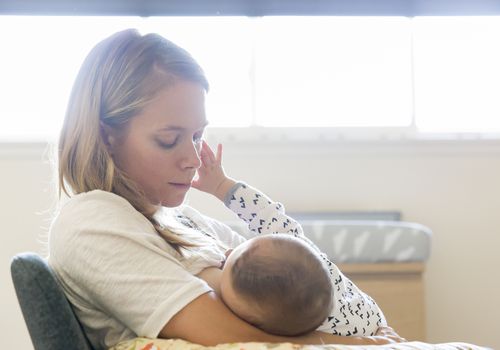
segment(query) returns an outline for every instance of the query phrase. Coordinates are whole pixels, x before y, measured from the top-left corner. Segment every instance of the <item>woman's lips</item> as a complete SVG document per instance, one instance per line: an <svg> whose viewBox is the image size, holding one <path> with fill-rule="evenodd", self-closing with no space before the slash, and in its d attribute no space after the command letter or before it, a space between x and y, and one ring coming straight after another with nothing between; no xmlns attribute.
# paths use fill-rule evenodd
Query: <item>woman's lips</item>
<svg viewBox="0 0 500 350"><path fill-rule="evenodd" d="M190 182L189 184L177 183L168 183L172 186L178 189L183 190L188 190L191 186Z"/></svg>

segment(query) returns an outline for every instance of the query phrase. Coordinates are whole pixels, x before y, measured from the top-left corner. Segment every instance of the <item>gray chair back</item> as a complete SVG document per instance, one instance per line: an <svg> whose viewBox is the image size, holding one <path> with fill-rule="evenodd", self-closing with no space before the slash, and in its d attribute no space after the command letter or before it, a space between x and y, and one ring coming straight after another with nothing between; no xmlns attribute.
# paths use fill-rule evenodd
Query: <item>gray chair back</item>
<svg viewBox="0 0 500 350"><path fill-rule="evenodd" d="M35 350L93 350L80 325L53 272L45 260L35 253L22 253L15 256L11 263L11 274L19 303Z"/></svg>

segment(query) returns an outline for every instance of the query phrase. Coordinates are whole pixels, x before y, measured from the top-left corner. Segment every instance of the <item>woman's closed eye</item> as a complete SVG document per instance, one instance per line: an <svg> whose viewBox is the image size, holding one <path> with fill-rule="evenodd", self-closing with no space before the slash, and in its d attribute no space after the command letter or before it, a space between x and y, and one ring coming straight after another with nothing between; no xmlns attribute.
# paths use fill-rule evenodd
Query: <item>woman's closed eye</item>
<svg viewBox="0 0 500 350"><path fill-rule="evenodd" d="M176 145L178 141L178 137L177 137L172 141L166 141L158 139L156 141L158 145L162 148L166 149L170 149L174 147Z"/></svg>
<svg viewBox="0 0 500 350"><path fill-rule="evenodd" d="M179 136L177 136L174 140L168 141L160 139L156 139L157 144L162 148L165 149L170 149L174 147L178 142L179 140ZM201 132L193 135L193 143L197 146L201 145L203 140L203 132Z"/></svg>

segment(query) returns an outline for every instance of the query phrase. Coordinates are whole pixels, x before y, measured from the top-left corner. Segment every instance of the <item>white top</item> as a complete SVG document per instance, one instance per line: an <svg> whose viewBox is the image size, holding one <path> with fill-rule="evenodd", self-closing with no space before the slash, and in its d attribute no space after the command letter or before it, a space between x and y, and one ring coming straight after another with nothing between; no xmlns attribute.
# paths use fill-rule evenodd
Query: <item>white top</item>
<svg viewBox="0 0 500 350"><path fill-rule="evenodd" d="M204 244L199 248L194 248L188 256L182 257L158 235L152 224L123 198L108 192L96 190L72 197L63 207L52 225L49 240L49 264L55 272L93 347L97 349L108 348L121 341L140 336L155 338L171 317L197 297L211 290L204 281L194 276L207 266L219 266L224 259L224 253L227 248L233 248L245 240L224 224L202 215L191 207L182 207L170 213L165 209L160 213L166 220L173 215L183 215L181 219L199 228L206 235L187 229ZM215 236L228 247L222 247L207 235Z"/></svg>

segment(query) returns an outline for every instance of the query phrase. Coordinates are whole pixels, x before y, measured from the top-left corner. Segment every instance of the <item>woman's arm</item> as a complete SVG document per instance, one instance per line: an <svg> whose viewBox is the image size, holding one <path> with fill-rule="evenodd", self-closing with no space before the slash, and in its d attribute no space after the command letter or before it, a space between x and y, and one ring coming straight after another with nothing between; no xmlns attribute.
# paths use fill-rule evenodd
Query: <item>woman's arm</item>
<svg viewBox="0 0 500 350"><path fill-rule="evenodd" d="M337 336L321 332L313 332L299 337L287 337L271 335L243 321L230 311L213 291L200 296L187 305L173 317L169 321L162 329L158 337L163 338L178 338L206 346L211 346L224 343L245 342L288 342L302 344L321 344L378 345L398 342L399 338L391 336L355 337L349 337Z"/></svg>

